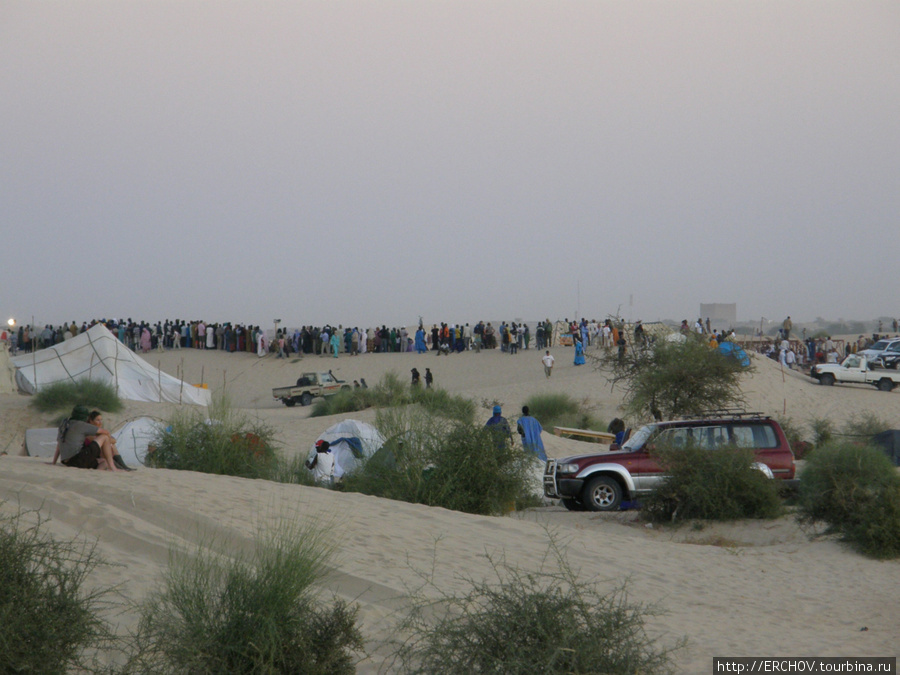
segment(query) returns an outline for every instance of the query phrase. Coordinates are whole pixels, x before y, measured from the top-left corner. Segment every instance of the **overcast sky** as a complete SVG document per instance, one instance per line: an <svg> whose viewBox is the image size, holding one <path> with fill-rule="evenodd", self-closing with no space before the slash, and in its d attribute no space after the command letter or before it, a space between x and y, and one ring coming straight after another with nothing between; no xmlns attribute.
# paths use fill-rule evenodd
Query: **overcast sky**
<svg viewBox="0 0 900 675"><path fill-rule="evenodd" d="M491 1L103 1L40 2L0 0L0 313L42 323L105 317L204 319L210 321L371 324L522 318L623 315L648 320L696 318L701 302L736 302L739 319L869 318L900 313L900 1L866 1Z"/></svg>

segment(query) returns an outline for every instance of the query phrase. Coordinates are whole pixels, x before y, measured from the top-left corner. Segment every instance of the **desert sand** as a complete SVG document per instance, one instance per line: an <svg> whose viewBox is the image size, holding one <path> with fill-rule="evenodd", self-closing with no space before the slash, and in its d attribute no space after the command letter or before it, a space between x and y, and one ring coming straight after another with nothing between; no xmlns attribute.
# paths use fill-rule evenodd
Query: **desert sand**
<svg viewBox="0 0 900 675"><path fill-rule="evenodd" d="M358 665L361 673L379 672L383 665L383 641L390 633L410 588L418 585L421 573L434 569L434 583L448 592L465 590L466 580L491 577L490 555L535 571L547 563L549 536L557 541L580 574L611 590L626 583L630 600L656 605L665 614L649 619L648 631L665 646L687 637L687 647L675 656L679 673L711 672L713 656L895 656L900 654L900 561L880 562L866 559L834 540L803 531L790 515L776 521L751 521L676 530L646 527L631 511L614 514L571 513L559 506L541 507L503 517L481 517L354 494L202 474L141 468L131 473L92 472L48 465L46 460L21 456L26 428L52 426L51 418L31 410L26 395L0 394L0 453L0 509L37 509L55 536L93 539L110 567L102 575L105 583L121 584L123 611L112 618L122 632L134 628L137 614L127 603L138 602L159 583L173 546L193 547L212 538L236 551L249 546L256 532L283 519L326 521L339 551L324 589L356 603L372 655ZM551 380L544 377L539 352L529 349L511 357L498 350L445 356L396 354L287 359L187 350L148 354L147 361L192 382L206 381L214 392L226 391L235 407L274 426L284 454L305 453L320 432L343 417L309 418L308 408L287 408L271 398L271 387L293 383L303 370L332 370L344 380L365 378L371 386L390 369L406 379L412 366L432 368L436 386L471 397L480 405L498 399L508 417L514 416L528 395L559 390L590 402L602 420L615 416L622 397L592 365L573 367L571 349L555 348L556 366ZM855 413L870 412L900 428L900 390L888 394L866 386L821 387L797 370L783 372L776 362L754 356L756 372L744 381L747 409L803 422L827 416L839 424ZM164 418L173 413L173 405L127 402L123 412L104 415L108 429L142 413ZM544 433L548 454L560 457L584 451L585 444ZM375 420L371 409L351 416L366 421Z"/></svg>

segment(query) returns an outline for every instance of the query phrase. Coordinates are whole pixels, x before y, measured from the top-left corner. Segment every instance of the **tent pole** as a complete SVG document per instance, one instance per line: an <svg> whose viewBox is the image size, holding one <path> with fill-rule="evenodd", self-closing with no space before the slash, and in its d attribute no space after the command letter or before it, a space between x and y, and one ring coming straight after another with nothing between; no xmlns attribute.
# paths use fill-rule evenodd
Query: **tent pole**
<svg viewBox="0 0 900 675"><path fill-rule="evenodd" d="M35 344L36 340L32 337L30 340L32 352L33 369L34 389L34 393L36 394L38 390L38 387L36 371L36 353ZM34 315L30 318L32 319L30 328L30 332L34 332Z"/></svg>
<svg viewBox="0 0 900 675"><path fill-rule="evenodd" d="M179 396L179 404L182 404L183 391L184 385L184 357L182 357L181 362L181 382Z"/></svg>
<svg viewBox="0 0 900 675"><path fill-rule="evenodd" d="M159 397L159 401L161 404L162 400L162 396L161 377L161 363L162 362L158 361L158 377Z"/></svg>

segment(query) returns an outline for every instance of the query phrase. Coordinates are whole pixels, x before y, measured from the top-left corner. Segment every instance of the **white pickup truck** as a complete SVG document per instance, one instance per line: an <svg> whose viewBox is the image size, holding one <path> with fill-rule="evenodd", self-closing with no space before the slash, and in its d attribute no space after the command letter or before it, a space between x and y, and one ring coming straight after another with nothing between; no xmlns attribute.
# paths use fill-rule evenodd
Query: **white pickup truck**
<svg viewBox="0 0 900 675"><path fill-rule="evenodd" d="M819 384L831 386L836 383L852 383L869 384L875 386L880 390L890 392L896 385L900 384L900 371L894 370L873 370L865 358L857 354L852 354L844 359L841 364L815 364L810 371L810 376L818 380Z"/></svg>

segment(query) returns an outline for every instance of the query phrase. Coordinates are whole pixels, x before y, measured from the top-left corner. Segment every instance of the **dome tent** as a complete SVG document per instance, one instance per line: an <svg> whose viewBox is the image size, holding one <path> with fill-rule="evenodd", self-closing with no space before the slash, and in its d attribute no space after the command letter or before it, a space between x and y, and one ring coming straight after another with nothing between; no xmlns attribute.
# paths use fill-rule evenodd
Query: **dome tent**
<svg viewBox="0 0 900 675"><path fill-rule="evenodd" d="M133 467L139 464L144 465L150 443L165 429L165 424L161 421L152 417L142 416L128 421L112 434L116 439L116 446L125 463Z"/></svg>
<svg viewBox="0 0 900 675"><path fill-rule="evenodd" d="M353 471L364 461L372 456L384 443L384 438L373 425L351 419L346 419L330 427L319 436L316 441L323 440L328 442L335 461L335 478L339 478L345 474ZM315 442L308 455L308 460L312 459L316 452Z"/></svg>
<svg viewBox="0 0 900 675"><path fill-rule="evenodd" d="M750 359L746 352L738 345L732 342L726 341L718 345L719 352L727 356L732 356L738 360L743 367L750 367Z"/></svg>

